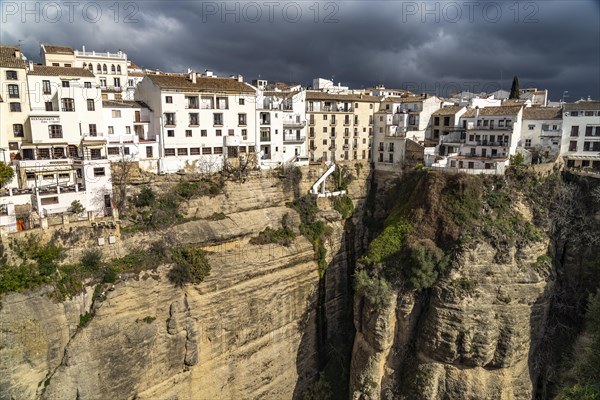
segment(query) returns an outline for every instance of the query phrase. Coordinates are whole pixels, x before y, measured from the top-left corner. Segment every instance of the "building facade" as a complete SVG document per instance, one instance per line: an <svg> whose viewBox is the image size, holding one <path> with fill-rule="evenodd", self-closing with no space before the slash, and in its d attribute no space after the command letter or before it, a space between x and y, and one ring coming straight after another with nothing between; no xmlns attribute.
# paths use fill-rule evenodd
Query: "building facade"
<svg viewBox="0 0 600 400"><path fill-rule="evenodd" d="M561 148L561 154L565 160L568 168L578 168L600 170L600 101L580 101L575 103L565 104L563 110L563 124Z"/></svg>
<svg viewBox="0 0 600 400"><path fill-rule="evenodd" d="M521 132L521 139L518 145L531 153L532 161L534 163L555 161L560 152L560 146L562 131L562 112L561 108L555 107L527 107L523 109L523 116Z"/></svg>

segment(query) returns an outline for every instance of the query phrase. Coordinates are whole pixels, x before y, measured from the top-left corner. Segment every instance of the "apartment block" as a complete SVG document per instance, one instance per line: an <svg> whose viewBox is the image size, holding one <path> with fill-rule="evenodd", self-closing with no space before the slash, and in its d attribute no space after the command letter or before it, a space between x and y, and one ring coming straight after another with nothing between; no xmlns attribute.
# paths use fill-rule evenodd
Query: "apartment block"
<svg viewBox="0 0 600 400"><path fill-rule="evenodd" d="M562 131L562 109L558 107L527 107L523 109L523 115L521 133L521 139L518 145L530 153L532 158L532 163L547 162L555 161L560 152L560 146Z"/></svg>
<svg viewBox="0 0 600 400"><path fill-rule="evenodd" d="M147 74L137 87L136 100L144 102L153 111L151 125L156 127L156 137L149 137L160 142L159 171L163 173L176 172L182 169L191 168L200 172L221 169L226 158L234 158L260 152L256 114L256 89L243 81L241 77L231 78L221 78L206 74L202 76L193 72L189 74Z"/></svg>
<svg viewBox="0 0 600 400"><path fill-rule="evenodd" d="M378 111L380 102L378 97L359 94L331 93L310 90L306 92L306 113L308 120L308 152L309 160L313 162L319 162L343 160L370 160L371 141L373 130L373 114Z"/></svg>
<svg viewBox="0 0 600 400"><path fill-rule="evenodd" d="M564 104L561 154L566 162L567 167L600 170L600 102L596 101L578 101L580 102Z"/></svg>
<svg viewBox="0 0 600 400"><path fill-rule="evenodd" d="M8 46L0 46L0 161L8 163L12 160L18 158L21 145L25 138L29 135L27 122L30 110L28 98L28 88L26 74L26 65L24 57L18 47Z"/></svg>

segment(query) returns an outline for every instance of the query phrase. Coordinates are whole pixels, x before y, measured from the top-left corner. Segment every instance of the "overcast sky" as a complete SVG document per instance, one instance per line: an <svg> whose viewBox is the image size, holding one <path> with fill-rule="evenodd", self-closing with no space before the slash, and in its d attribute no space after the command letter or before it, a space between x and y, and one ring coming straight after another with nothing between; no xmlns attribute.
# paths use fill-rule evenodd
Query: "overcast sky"
<svg viewBox="0 0 600 400"><path fill-rule="evenodd" d="M369 87L382 82L389 88L402 88L445 95L458 89L482 90L509 89L514 74L519 76L522 88L530 86L549 89L551 100L560 99L565 90L569 91L568 102L589 96L600 100L600 2L592 0L547 1L484 1L314 1L201 2L183 1L143 1L118 3L118 12L114 2L27 2L1 0L0 41L4 44L20 44L26 55L37 61L40 42L99 51L123 49L134 62L141 66L179 72L192 68L198 71L209 69L220 75L242 74L247 81L260 77L269 81L290 81L310 85L313 77L328 78L356 88Z"/></svg>

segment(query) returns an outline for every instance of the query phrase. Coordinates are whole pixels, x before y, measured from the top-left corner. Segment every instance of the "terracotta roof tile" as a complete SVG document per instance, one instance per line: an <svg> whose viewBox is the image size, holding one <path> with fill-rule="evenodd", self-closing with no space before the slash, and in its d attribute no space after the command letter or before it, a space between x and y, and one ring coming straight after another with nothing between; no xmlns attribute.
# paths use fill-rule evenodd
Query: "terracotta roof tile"
<svg viewBox="0 0 600 400"><path fill-rule="evenodd" d="M562 113L560 108L556 107L529 107L524 109L523 114L523 120L543 120L558 119L562 119Z"/></svg>
<svg viewBox="0 0 600 400"><path fill-rule="evenodd" d="M25 68L26 66L25 62L21 59L16 57L15 54L20 48L13 46L0 46L0 67L11 68Z"/></svg>
<svg viewBox="0 0 600 400"><path fill-rule="evenodd" d="M164 89L181 89L193 91L218 92L252 93L256 91L249 85L231 78L203 77L197 77L196 83L193 83L187 76L179 75L148 74L147 77L158 86Z"/></svg>
<svg viewBox="0 0 600 400"><path fill-rule="evenodd" d="M34 65L33 70L29 71L27 75L50 76L64 76L87 77L94 77L94 74L87 69L82 68L68 67L59 67L39 65Z"/></svg>
<svg viewBox="0 0 600 400"><path fill-rule="evenodd" d="M406 103L417 102L421 102L432 96L426 96L414 95L416 96L398 97L388 97L382 101L385 103Z"/></svg>
<svg viewBox="0 0 600 400"><path fill-rule="evenodd" d="M330 93L318 91L307 91L306 100L328 100L360 102L379 102L381 97L374 96L354 94L342 94Z"/></svg>
<svg viewBox="0 0 600 400"><path fill-rule="evenodd" d="M144 102L131 100L103 100L102 103L104 108L149 108Z"/></svg>
<svg viewBox="0 0 600 400"><path fill-rule="evenodd" d="M463 106L446 106L432 113L432 115L437 116L447 116L454 115L464 108Z"/></svg>
<svg viewBox="0 0 600 400"><path fill-rule="evenodd" d="M74 50L72 48L65 46L44 45L45 52L48 54L74 54Z"/></svg>
<svg viewBox="0 0 600 400"><path fill-rule="evenodd" d="M592 110L600 110L600 101L580 101L582 102L573 103L569 103L564 106L565 111L569 111Z"/></svg>
<svg viewBox="0 0 600 400"><path fill-rule="evenodd" d="M499 106L495 107L490 107L479 108L479 116L512 116L518 114L522 107L520 106ZM475 117L476 113L476 109L471 109L466 111L462 117Z"/></svg>

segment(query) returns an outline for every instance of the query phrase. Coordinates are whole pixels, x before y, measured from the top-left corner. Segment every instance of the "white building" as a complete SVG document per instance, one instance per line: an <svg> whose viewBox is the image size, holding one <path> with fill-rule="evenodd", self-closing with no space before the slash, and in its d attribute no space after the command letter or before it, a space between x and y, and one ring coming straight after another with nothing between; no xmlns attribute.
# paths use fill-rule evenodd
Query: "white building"
<svg viewBox="0 0 600 400"><path fill-rule="evenodd" d="M521 139L518 145L531 153L533 163L544 162L549 162L555 160L560 151L560 146L562 130L562 110L557 107L528 107L523 109L523 115L521 133Z"/></svg>
<svg viewBox="0 0 600 400"><path fill-rule="evenodd" d="M306 116L305 107L306 91L259 91L257 97L257 117L260 133L259 137L260 143L261 165L268 166L273 166L293 161L300 161L307 158L306 141Z"/></svg>
<svg viewBox="0 0 600 400"><path fill-rule="evenodd" d="M600 170L600 101L577 101L579 102L565 104L563 111L563 126L562 133L561 154L566 161L567 168L583 168L587 169Z"/></svg>
<svg viewBox="0 0 600 400"><path fill-rule="evenodd" d="M40 56L43 64L47 66L82 68L87 69L94 74L96 78L96 82L102 90L102 99L120 99L127 96L128 92L128 65L127 54L120 50L114 53L106 52L86 51L85 47L80 50L75 50L69 47L63 46L57 46L41 44Z"/></svg>
<svg viewBox="0 0 600 400"><path fill-rule="evenodd" d="M442 137L440 147L457 152L444 154L437 162L433 164L433 168L451 172L481 173L490 174L503 174L505 169L509 165L510 157L515 154L521 136L522 114L522 107L492 107L471 109L464 113L460 119L462 130L454 132Z"/></svg>
<svg viewBox="0 0 600 400"><path fill-rule="evenodd" d="M106 132L107 146L107 155L109 160L114 161L124 160L129 161L152 160L157 161L159 154L158 144L155 139L158 136L154 126L151 127L151 123L154 119L153 114L149 107L144 102L129 100L103 100L104 132Z"/></svg>
<svg viewBox="0 0 600 400"><path fill-rule="evenodd" d="M21 144L27 135L29 111L28 88L26 76L26 66L25 59L18 47L8 46L0 46L0 160L9 163L13 159L18 158Z"/></svg>
<svg viewBox="0 0 600 400"><path fill-rule="evenodd" d="M201 172L215 171L221 169L226 158L247 157L259 151L258 140L256 89L243 81L241 77L231 78L217 78L208 73L201 77L196 73L185 75L147 74L138 86L136 100L143 101L153 112L153 121L149 124L156 127L157 139L160 144L159 173L177 172L183 168Z"/></svg>

